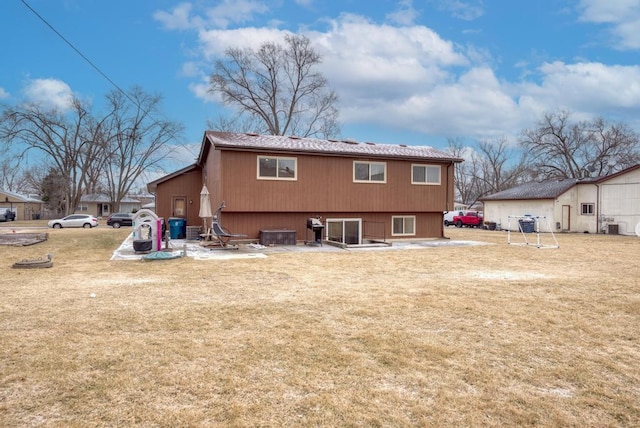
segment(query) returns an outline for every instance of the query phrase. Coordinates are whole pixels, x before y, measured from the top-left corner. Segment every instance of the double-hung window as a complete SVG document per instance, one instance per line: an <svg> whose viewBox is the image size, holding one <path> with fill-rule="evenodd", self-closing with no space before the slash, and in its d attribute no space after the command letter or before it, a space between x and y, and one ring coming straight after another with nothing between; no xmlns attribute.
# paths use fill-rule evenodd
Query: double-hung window
<svg viewBox="0 0 640 428"><path fill-rule="evenodd" d="M353 178L354 182L369 182L386 183L386 163L380 162L370 162L354 161L353 166Z"/></svg>
<svg viewBox="0 0 640 428"><path fill-rule="evenodd" d="M412 164L412 184L433 185L441 185L441 165L428 165Z"/></svg>
<svg viewBox="0 0 640 428"><path fill-rule="evenodd" d="M392 216L392 236L411 236L415 235L415 216Z"/></svg>
<svg viewBox="0 0 640 428"><path fill-rule="evenodd" d="M257 175L258 179L275 180L297 180L297 158L267 156L258 156L257 169Z"/></svg>

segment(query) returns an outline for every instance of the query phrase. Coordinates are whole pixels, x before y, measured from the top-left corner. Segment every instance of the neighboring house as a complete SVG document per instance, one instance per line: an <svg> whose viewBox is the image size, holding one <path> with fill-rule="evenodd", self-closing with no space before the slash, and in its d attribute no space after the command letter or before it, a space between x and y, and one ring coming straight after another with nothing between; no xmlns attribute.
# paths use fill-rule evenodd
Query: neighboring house
<svg viewBox="0 0 640 428"><path fill-rule="evenodd" d="M634 235L636 226L640 223L640 164L632 167L608 176L579 179L550 180L541 182L530 182L483 198L484 208L484 222L496 222L503 229L517 230L518 225L517 217L528 215L541 218L540 231L569 232L607 233ZM509 228L509 216L511 219Z"/></svg>
<svg viewBox="0 0 640 428"><path fill-rule="evenodd" d="M105 218L115 212L133 212L141 209L142 204L140 200L128 197L126 197L121 201L119 210L114 200L113 202L110 197L105 194L98 193L88 194L81 196L80 205L76 208L75 213L84 213L93 215L97 217L101 217Z"/></svg>
<svg viewBox="0 0 640 428"><path fill-rule="evenodd" d="M39 219L43 214L43 201L36 197L28 195L24 195L4 190L0 190L0 211L3 211L8 208L16 214L16 221L21 220L26 220Z"/></svg>
<svg viewBox="0 0 640 428"><path fill-rule="evenodd" d="M188 225L203 225L203 220L198 217L201 188L205 183L209 191L213 213L224 200L226 204L220 219L221 224L232 232L246 234L248 239L258 239L262 230L294 230L299 241L307 238L307 219L320 216L324 225L323 238L347 244L358 244L371 240L395 238L427 238L443 236L443 212L454 208L453 195L454 164L462 160L441 151L428 147L366 143L293 137L207 131L204 136L197 163L148 184L148 190L156 195L156 212L160 217L186 217Z"/></svg>

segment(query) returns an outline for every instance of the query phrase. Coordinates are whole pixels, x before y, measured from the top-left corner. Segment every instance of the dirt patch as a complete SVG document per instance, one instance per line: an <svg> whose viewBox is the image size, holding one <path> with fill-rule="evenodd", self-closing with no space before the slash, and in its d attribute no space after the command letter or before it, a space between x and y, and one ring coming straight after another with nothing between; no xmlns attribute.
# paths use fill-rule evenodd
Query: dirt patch
<svg viewBox="0 0 640 428"><path fill-rule="evenodd" d="M46 241L48 238L48 233L43 233L41 232L37 233L21 232L17 233L13 232L14 233L0 233L0 245L19 246L27 246L37 244Z"/></svg>

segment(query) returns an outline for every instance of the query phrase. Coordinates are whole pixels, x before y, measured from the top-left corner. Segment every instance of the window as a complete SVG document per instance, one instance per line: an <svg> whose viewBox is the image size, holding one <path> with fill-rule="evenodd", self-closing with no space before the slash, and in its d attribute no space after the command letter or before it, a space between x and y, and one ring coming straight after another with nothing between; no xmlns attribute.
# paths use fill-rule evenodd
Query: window
<svg viewBox="0 0 640 428"><path fill-rule="evenodd" d="M594 215L595 209L595 204L593 203L582 203L581 206L581 214L584 215Z"/></svg>
<svg viewBox="0 0 640 428"><path fill-rule="evenodd" d="M297 158L258 156L258 178L261 179L284 180L297 180Z"/></svg>
<svg viewBox="0 0 640 428"><path fill-rule="evenodd" d="M392 236L404 236L415 235L415 216L393 216L392 219Z"/></svg>
<svg viewBox="0 0 640 428"><path fill-rule="evenodd" d="M354 161L354 182L377 182L386 183L386 163L366 162L362 162Z"/></svg>
<svg viewBox="0 0 640 428"><path fill-rule="evenodd" d="M88 210L88 206L86 205L80 205L76 211L85 212L89 211Z"/></svg>
<svg viewBox="0 0 640 428"><path fill-rule="evenodd" d="M413 164L412 167L412 184L441 185L441 169L440 165L421 165Z"/></svg>

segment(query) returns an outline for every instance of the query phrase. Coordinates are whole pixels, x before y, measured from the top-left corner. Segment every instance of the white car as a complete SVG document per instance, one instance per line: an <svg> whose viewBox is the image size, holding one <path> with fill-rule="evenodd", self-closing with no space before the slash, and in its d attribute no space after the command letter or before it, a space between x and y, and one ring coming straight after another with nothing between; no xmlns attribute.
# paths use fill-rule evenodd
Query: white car
<svg viewBox="0 0 640 428"><path fill-rule="evenodd" d="M51 220L48 222L48 226L55 229L65 228L72 227L77 227L90 228L98 226L98 220L94 216L85 214L72 214L60 219Z"/></svg>

